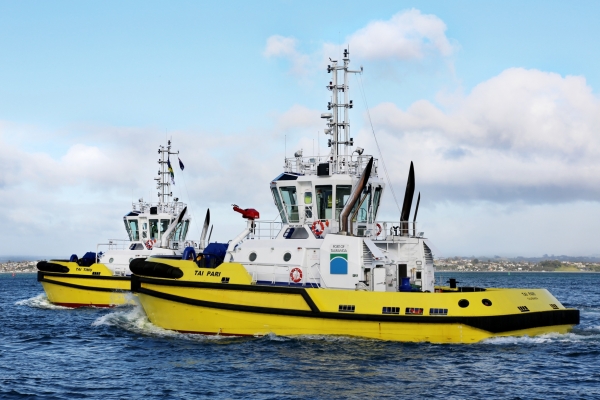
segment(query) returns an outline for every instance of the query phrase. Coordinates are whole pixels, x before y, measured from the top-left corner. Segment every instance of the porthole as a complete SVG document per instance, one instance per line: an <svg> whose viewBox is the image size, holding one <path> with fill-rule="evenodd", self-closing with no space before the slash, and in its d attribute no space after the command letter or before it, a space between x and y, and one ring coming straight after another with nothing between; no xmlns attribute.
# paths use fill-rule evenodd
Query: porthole
<svg viewBox="0 0 600 400"><path fill-rule="evenodd" d="M485 306L491 306L492 304L491 300L487 299L482 299L482 304Z"/></svg>
<svg viewBox="0 0 600 400"><path fill-rule="evenodd" d="M286 263L287 262L291 259L291 253L287 252L286 252L283 257L283 259Z"/></svg>
<svg viewBox="0 0 600 400"><path fill-rule="evenodd" d="M458 303L458 304L461 308L465 308L469 306L469 301L465 299L461 299Z"/></svg>
<svg viewBox="0 0 600 400"><path fill-rule="evenodd" d="M111 263L115 260L112 258L111 258L109 259L109 263Z"/></svg>
<svg viewBox="0 0 600 400"><path fill-rule="evenodd" d="M250 253L249 257L249 261L253 262L254 261L257 259L257 254L255 252L251 252L253 253Z"/></svg>

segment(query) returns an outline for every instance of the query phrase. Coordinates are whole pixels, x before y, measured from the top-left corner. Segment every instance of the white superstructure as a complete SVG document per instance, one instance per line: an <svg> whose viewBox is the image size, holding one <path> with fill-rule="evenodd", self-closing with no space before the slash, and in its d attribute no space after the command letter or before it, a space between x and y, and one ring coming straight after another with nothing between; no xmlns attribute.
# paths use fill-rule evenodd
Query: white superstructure
<svg viewBox="0 0 600 400"><path fill-rule="evenodd" d="M327 68L333 77L326 88L332 92L327 112L320 115L326 122L325 134L329 135L330 155L305 157L300 150L291 158L286 158L283 172L269 184L281 222L266 222L257 219L257 212L251 209L240 211L247 220L247 228L228 245L226 261L234 261L243 264L258 284L315 286L331 288L382 291L414 290L434 291L434 270L432 254L423 237L416 229L416 208L413 221L408 221L414 193L414 172L411 164L404 204L400 219L394 222L378 220L379 204L386 185L378 176L378 161L364 154L361 148L352 149L354 142L350 135L349 110L354 106L349 97L348 74L362 72L349 70L349 53L345 49L342 65L335 61ZM344 81L337 81L341 72Z"/></svg>

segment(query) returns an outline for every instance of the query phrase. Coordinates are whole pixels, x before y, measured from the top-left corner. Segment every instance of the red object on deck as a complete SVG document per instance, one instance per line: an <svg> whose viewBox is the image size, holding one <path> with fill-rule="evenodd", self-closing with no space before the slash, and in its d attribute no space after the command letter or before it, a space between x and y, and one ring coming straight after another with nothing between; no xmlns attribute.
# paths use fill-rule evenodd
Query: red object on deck
<svg viewBox="0 0 600 400"><path fill-rule="evenodd" d="M243 218L251 220L254 220L259 218L259 212L253 208L243 209L234 204L233 206L233 210L237 212L241 213Z"/></svg>

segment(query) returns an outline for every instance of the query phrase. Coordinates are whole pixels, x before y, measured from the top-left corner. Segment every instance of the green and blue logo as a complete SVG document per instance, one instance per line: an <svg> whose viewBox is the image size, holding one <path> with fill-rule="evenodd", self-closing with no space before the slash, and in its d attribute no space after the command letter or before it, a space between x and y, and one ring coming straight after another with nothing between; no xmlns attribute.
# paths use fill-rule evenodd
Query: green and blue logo
<svg viewBox="0 0 600 400"><path fill-rule="evenodd" d="M348 274L348 257L347 253L334 253L330 255L330 274Z"/></svg>

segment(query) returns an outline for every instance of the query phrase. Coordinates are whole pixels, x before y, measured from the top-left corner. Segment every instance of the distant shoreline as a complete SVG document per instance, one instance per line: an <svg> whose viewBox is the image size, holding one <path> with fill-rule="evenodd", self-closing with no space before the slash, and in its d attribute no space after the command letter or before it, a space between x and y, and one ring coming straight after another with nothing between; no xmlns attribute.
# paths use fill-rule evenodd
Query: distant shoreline
<svg viewBox="0 0 600 400"><path fill-rule="evenodd" d="M446 270L435 270L436 273L465 273L588 273L595 274L600 273L595 271L466 271Z"/></svg>

